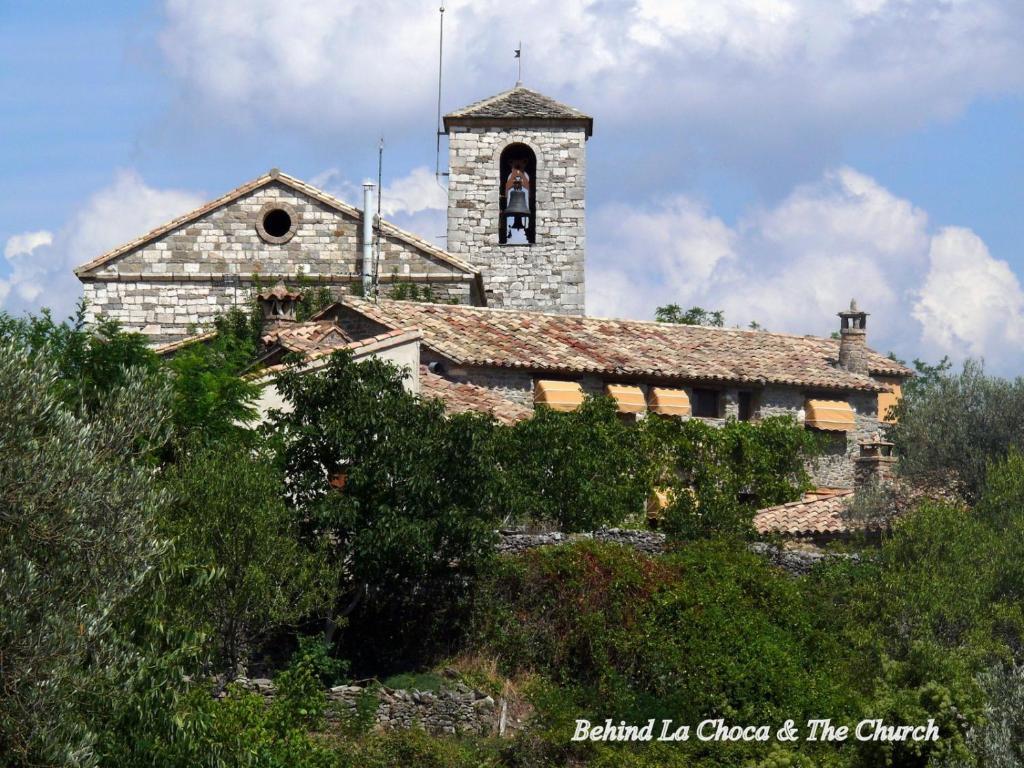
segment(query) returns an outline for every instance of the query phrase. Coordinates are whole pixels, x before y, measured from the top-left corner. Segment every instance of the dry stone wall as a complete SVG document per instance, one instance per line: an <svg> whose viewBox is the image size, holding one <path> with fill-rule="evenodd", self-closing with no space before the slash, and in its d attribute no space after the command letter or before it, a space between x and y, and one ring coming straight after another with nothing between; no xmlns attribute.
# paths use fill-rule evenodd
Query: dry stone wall
<svg viewBox="0 0 1024 768"><path fill-rule="evenodd" d="M372 726L380 730L420 728L434 735L468 733L480 735L503 735L506 730L517 726L508 719L506 703L460 683L456 683L437 692L393 689L378 685L338 685L326 691L328 723L353 722L363 716L362 712L367 711ZM276 687L271 680L263 678L248 679L242 678L234 682L244 689L258 693L268 700L276 696ZM221 692L220 697L227 696L226 692Z"/></svg>

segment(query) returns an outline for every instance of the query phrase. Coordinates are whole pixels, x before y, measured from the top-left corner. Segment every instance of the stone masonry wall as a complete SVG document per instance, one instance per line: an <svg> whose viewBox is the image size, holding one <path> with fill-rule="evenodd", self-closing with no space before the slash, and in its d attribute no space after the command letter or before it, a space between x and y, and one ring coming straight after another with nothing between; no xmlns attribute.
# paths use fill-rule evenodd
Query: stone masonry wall
<svg viewBox="0 0 1024 768"><path fill-rule="evenodd" d="M361 219L343 213L280 182L272 182L100 267L83 280L90 321L101 315L121 321L127 329L145 332L156 342L173 340L188 334L190 325L201 331L218 312L239 301L239 288L250 290L254 273L267 288L281 278L294 281L298 273L305 275L310 284L324 283L339 295L361 281ZM470 276L412 244L388 235L381 240L381 292L387 293L389 281L409 279L430 287L439 300L453 299L469 304ZM280 245L263 241L255 227L265 205L286 205L295 216L294 236Z"/></svg>
<svg viewBox="0 0 1024 768"><path fill-rule="evenodd" d="M877 418L877 393L837 393L828 396L849 401L855 413L856 429L848 433L823 433L826 446L824 454L808 463L807 469L814 483L819 486L853 488L855 460L859 452L859 443L875 434L879 429ZM535 378L543 378L528 372L498 368L469 368L451 367L443 372L447 378L474 384L491 389L512 401L532 408ZM755 409L758 416L789 415L798 419L808 395L802 388L770 386L755 391ZM724 418L738 416L738 388L721 389L721 413ZM603 394L604 382L595 377L578 378L586 394ZM424 349L423 362L442 359ZM641 382L639 385L646 395L649 385ZM712 418L711 423L723 423ZM692 387L684 387L689 393Z"/></svg>
<svg viewBox="0 0 1024 768"><path fill-rule="evenodd" d="M393 689L382 686L339 685L327 690L327 723L358 718L360 710L368 706L372 726L380 730L420 728L434 735L447 734L471 733L479 735L503 735L507 730L520 728L521 724L508 718L506 703L458 682L437 692ZM250 679L242 678L233 682L244 689L261 694L267 700L274 698L277 691L273 681L264 678Z"/></svg>
<svg viewBox="0 0 1024 768"><path fill-rule="evenodd" d="M515 128L511 129L453 128L449 136L449 194L447 247L449 252L465 259L482 269L490 306L576 314L584 314L585 176L585 133L580 128ZM537 159L536 177L532 182L536 200L536 235L534 244L499 244L500 154L511 143L522 143L532 147Z"/></svg>

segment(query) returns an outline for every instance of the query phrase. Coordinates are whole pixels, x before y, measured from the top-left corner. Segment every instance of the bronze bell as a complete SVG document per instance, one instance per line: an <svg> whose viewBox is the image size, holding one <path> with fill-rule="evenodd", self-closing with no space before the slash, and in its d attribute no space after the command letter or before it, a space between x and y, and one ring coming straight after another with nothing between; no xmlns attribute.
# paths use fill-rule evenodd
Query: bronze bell
<svg viewBox="0 0 1024 768"><path fill-rule="evenodd" d="M508 203L504 212L505 216L515 216L510 229L525 230L524 217L530 217L530 212L527 197L527 192L523 189L511 189L508 195Z"/></svg>

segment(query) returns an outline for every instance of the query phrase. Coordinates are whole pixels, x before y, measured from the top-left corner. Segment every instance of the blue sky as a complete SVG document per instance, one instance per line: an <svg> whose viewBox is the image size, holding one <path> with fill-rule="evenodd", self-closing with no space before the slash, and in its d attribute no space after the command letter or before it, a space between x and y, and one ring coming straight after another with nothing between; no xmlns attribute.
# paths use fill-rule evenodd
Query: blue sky
<svg viewBox="0 0 1024 768"><path fill-rule="evenodd" d="M992 370L1014 374L1024 369L1024 216L1024 5L1012 0L721 0L646 0L557 4L524 0L511 17L504 2L447 3L444 107L454 108L514 84L513 48L523 40L525 84L585 110L596 118L588 153L588 308L593 314L650 317L656 305L668 302L724 309L730 325L757 321L773 330L827 334L835 327L835 312L853 296L870 312L871 345L906 357L983 356ZM70 268L275 166L355 202L357 183L376 172L376 139L385 136L385 208L394 221L434 240L444 231L444 192L433 182L437 3L384 1L355 5L329 0L253 0L61 3L0 1L0 302L15 313L48 305L67 313L78 293Z"/></svg>

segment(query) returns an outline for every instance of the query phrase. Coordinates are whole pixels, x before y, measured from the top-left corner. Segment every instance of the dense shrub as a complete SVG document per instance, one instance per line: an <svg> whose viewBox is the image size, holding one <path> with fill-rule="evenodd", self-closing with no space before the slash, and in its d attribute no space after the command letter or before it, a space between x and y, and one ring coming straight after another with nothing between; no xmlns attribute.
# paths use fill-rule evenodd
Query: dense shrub
<svg viewBox="0 0 1024 768"><path fill-rule="evenodd" d="M670 718L690 724L715 715L746 724L815 716L815 712L853 714L857 702L843 673L842 652L830 630L837 619L824 604L810 604L799 583L775 571L739 546L714 541L689 546L669 556L653 559L614 545L581 544L505 559L483 588L478 619L478 643L501 659L509 673L523 668L542 672L562 693L546 699L565 712L561 721L549 710L563 730L557 737L566 742L571 734L563 731L577 717L624 719Z"/></svg>
<svg viewBox="0 0 1024 768"><path fill-rule="evenodd" d="M84 414L81 401L69 403L60 372L44 348L34 351L9 341L0 343L0 540L0 751L11 762L46 764L67 761L90 762L94 733L76 706L79 692L90 688L101 676L131 664L116 637L123 630L114 623L120 609L138 593L148 572L158 564L164 545L154 529L154 520L166 501L152 477L150 454L165 438L167 392L137 369L121 372L112 390L87 394L94 402L94 414Z"/></svg>
<svg viewBox="0 0 1024 768"><path fill-rule="evenodd" d="M321 555L322 547L304 547L299 539L298 522L285 502L285 482L271 455L238 442L226 441L214 447L201 445L185 452L168 473L167 484L173 501L159 519L161 533L173 540L174 592L169 601L179 621L191 630L208 632L212 639L211 654L217 668L229 674L244 673L248 655L264 632L293 625L311 614L322 614L336 580Z"/></svg>
<svg viewBox="0 0 1024 768"><path fill-rule="evenodd" d="M888 431L900 454L900 470L909 477L924 480L953 478L958 481L967 498L973 502L981 496L989 463L1004 458L1011 447L1024 448L1024 378L1009 380L986 375L980 363L968 361L960 373L950 373L944 368L926 370L926 375L908 385L903 399L896 411L898 420Z"/></svg>
<svg viewBox="0 0 1024 768"><path fill-rule="evenodd" d="M811 485L804 464L818 449L816 438L790 417L776 416L753 422L730 420L720 427L698 420L688 421L649 419L647 442L651 446L649 453L666 468L660 483L670 489L670 504L664 513L664 528L673 536L684 539L721 535L750 534L752 517L758 509L795 500Z"/></svg>
<svg viewBox="0 0 1024 768"><path fill-rule="evenodd" d="M652 481L652 465L646 453L643 427L627 425L619 417L611 398L587 398L579 409L564 414L541 406L534 416L500 431L497 442L498 461L501 469L500 490L496 495L501 516L506 521L532 520L556 525L563 531L589 530L641 516Z"/></svg>

